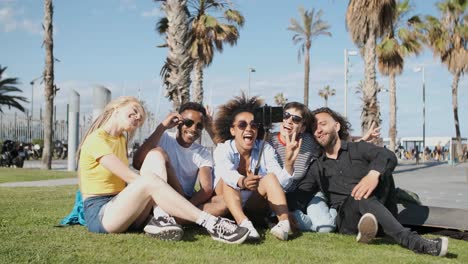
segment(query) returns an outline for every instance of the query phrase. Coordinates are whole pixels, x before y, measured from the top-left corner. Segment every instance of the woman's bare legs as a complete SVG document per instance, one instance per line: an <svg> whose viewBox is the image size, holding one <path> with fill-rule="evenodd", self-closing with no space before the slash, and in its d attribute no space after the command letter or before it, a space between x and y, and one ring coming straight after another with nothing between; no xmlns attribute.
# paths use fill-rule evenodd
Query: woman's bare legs
<svg viewBox="0 0 468 264"><path fill-rule="evenodd" d="M169 214L193 222L195 222L202 211L194 206L165 182L167 175L165 168L165 162L161 153L157 151L151 151L148 155L156 156L151 159L151 163L143 163L140 177L130 184L120 193L116 197L113 201L106 206L104 215L102 221L104 228L111 233L116 233L125 231L144 211L149 203L153 202Z"/></svg>
<svg viewBox="0 0 468 264"><path fill-rule="evenodd" d="M223 196L227 207L237 223L240 224L245 219L247 219L247 217L244 213L242 207L241 191L233 188L229 186L225 183L223 182L218 184L223 184Z"/></svg>
<svg viewBox="0 0 468 264"><path fill-rule="evenodd" d="M285 193L284 192L275 175L273 174L268 174L262 178L259 183L258 192L261 196L265 197L269 203L271 210L275 212L278 217L279 221L284 220L288 220L288 211Z"/></svg>

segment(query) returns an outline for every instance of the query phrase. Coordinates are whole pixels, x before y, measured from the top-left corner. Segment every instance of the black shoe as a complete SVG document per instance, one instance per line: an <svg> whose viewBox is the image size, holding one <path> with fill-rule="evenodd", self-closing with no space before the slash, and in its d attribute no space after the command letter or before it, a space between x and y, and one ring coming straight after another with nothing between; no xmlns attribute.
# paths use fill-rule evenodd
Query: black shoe
<svg viewBox="0 0 468 264"><path fill-rule="evenodd" d="M417 253L427 254L435 256L441 256L441 257L446 255L448 250L448 238L446 237L441 237L434 239L428 239L421 237L420 243L418 248L414 250Z"/></svg>
<svg viewBox="0 0 468 264"><path fill-rule="evenodd" d="M214 240L230 244L239 244L244 242L249 235L249 231L247 228L238 226L232 221L225 218L217 217L217 221L214 225L212 230L206 229Z"/></svg>
<svg viewBox="0 0 468 264"><path fill-rule="evenodd" d="M174 218L169 216L161 216L157 218L153 217L144 228L145 233L161 240L176 241L181 240L184 232L181 226L177 224Z"/></svg>
<svg viewBox="0 0 468 264"><path fill-rule="evenodd" d="M356 241L362 243L368 243L373 240L376 236L378 229L378 223L374 215L370 213L366 213L361 217L359 222L358 225L358 230L359 232L356 238Z"/></svg>

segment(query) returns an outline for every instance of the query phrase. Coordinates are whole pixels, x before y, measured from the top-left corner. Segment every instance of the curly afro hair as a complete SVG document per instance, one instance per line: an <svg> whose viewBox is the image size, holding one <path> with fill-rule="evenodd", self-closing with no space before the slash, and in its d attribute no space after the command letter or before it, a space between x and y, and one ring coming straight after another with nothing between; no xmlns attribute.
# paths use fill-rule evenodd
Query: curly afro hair
<svg viewBox="0 0 468 264"><path fill-rule="evenodd" d="M255 96L250 98L249 98L243 93L235 98L230 100L225 104L220 106L215 119L214 125L215 133L216 133L215 140L216 143L223 143L228 140L235 138L231 135L230 130L237 114L244 112L254 113L254 109L259 107L263 105L263 100ZM265 132L264 128L261 125L258 129L257 139L262 139Z"/></svg>

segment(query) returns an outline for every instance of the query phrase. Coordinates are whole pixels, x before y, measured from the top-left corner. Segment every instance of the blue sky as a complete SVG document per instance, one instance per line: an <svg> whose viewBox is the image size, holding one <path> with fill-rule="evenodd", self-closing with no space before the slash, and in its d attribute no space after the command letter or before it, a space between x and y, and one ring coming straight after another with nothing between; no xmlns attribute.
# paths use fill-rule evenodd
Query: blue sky
<svg viewBox="0 0 468 264"><path fill-rule="evenodd" d="M168 50L155 47L163 42L163 38L155 33L155 21L163 15L158 4L150 0L83 0L78 1L54 1L54 54L61 61L55 64L55 82L60 88L56 101L59 119L65 117L69 91L74 88L81 96L81 112L90 114L92 110L92 89L99 84L111 89L113 98L122 95L139 95L146 100L151 110L161 118L167 114L172 105L162 96L159 72ZM290 101L303 101L303 63L297 61L297 48L291 41L293 33L287 30L291 18L298 18L298 7L322 9L324 13L323 19L331 25L332 37L321 37L314 40L311 48L310 99L309 104L312 109L324 105L323 99L318 96L318 90L329 84L337 93L329 99L329 107L344 112L344 49L356 49L345 27L345 14L348 1L312 0L307 1L251 0L233 1L233 5L245 16L246 22L240 33L240 38L236 47L226 47L222 54L217 54L212 65L205 72L205 102L216 107L248 88L248 68L253 67L257 71L251 75L251 94L259 95L272 105L274 95L282 91ZM426 136L449 136L455 134L451 96L452 75L427 48L419 57L411 57L406 60L403 74L397 77L398 136L422 136L422 75L412 70L419 65L424 65L426 70ZM41 75L44 64L44 53L42 41L43 0L0 0L0 64L8 67L7 76L19 78L25 97L31 99L31 80ZM356 134L360 134L360 99L354 92L358 82L363 78L363 63L360 56L350 57L350 68L348 100L348 115ZM465 76L459 82L459 112L462 136L467 136L468 132L468 83ZM434 1L413 0L414 13L422 15L430 14L438 16ZM382 131L385 138L388 134L388 93L382 92L379 97L383 122ZM37 117L43 101L43 84L35 84L34 89L34 110ZM388 78L378 75L378 82L388 89Z"/></svg>

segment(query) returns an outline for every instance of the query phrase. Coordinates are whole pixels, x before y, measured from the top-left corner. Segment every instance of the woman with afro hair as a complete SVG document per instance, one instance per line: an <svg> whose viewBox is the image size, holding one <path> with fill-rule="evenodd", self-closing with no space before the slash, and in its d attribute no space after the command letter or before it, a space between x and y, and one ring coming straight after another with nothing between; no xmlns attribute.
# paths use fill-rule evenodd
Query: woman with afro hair
<svg viewBox="0 0 468 264"><path fill-rule="evenodd" d="M248 239L257 240L261 237L244 212L244 207L249 198L259 196L267 201L271 209L276 215L279 221L271 230L271 234L281 240L287 240L291 229L288 217L288 209L283 188L291 182L292 172L282 168L276 160L275 151L269 144L265 144L264 151L260 160L260 168L258 174L254 175L255 167L259 161L259 157L263 136L265 132L264 128L254 120L254 109L262 106L263 101L256 97L249 98L242 94L220 106L214 124L216 135L215 140L218 144L214 152L215 168L214 166L216 193L223 196L228 209L238 224L249 229L250 233Z"/></svg>

